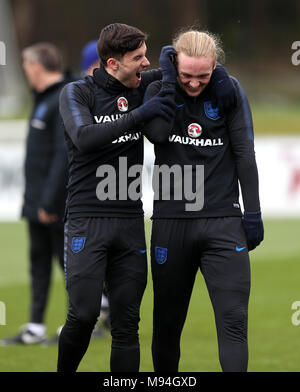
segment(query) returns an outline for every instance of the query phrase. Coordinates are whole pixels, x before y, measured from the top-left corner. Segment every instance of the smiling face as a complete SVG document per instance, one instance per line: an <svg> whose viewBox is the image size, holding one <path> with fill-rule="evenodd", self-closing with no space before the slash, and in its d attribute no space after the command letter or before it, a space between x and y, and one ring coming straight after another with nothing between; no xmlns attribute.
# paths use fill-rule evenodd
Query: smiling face
<svg viewBox="0 0 300 392"><path fill-rule="evenodd" d="M146 56L147 47L144 41L143 43L138 49L131 51L127 52L120 60L114 59L109 59L107 62L109 66L107 70L110 73L124 85L129 88L138 88L141 81L141 72L145 70L150 64ZM112 70L112 72L109 71Z"/></svg>
<svg viewBox="0 0 300 392"><path fill-rule="evenodd" d="M186 93L188 96L195 97L202 93L205 88L209 82L213 71L216 67L216 63L212 57L198 56L188 56L182 52L180 52L177 57L178 78L181 87Z"/></svg>

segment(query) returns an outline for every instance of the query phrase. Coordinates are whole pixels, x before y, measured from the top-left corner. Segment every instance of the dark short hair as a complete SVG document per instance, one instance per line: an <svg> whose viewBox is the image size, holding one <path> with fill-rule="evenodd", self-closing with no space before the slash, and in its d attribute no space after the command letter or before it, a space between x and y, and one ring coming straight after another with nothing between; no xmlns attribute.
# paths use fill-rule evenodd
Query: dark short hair
<svg viewBox="0 0 300 392"><path fill-rule="evenodd" d="M115 58L120 59L128 52L133 51L137 49L145 42L147 38L147 34L135 27L120 23L115 23L107 26L101 30L100 36L97 45L97 49L101 62L105 67L107 64L107 60L112 57Z"/></svg>
<svg viewBox="0 0 300 392"><path fill-rule="evenodd" d="M22 58L33 62L37 62L41 64L47 71L53 72L62 71L62 57L60 52L56 46L50 43L46 42L40 42L25 48L22 52Z"/></svg>

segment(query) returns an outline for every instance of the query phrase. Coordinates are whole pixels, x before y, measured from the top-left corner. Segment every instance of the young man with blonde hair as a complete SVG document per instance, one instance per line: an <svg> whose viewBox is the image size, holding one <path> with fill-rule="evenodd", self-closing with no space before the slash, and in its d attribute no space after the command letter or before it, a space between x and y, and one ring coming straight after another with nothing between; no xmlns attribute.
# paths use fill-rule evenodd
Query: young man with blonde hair
<svg viewBox="0 0 300 392"><path fill-rule="evenodd" d="M254 150L254 141L251 114L247 99L238 81L232 78L237 94L237 106L222 112L214 106L211 85L211 78L222 50L216 38L210 33L193 30L179 34L173 41L174 69L167 82L154 82L147 88L146 101L167 87L173 89L172 97L177 106L173 120L168 122L157 118L145 127L145 133L155 146L154 188L155 194L151 243L151 259L154 293L154 325L152 351L155 371L178 371L180 355L180 340L197 271L202 271L214 310L218 337L220 363L223 371L246 371L248 360L247 323L250 286L250 266L248 252L256 247L263 239L263 224L261 218L258 188L258 176ZM166 181L159 183L155 170L164 167L175 168L179 168L169 183L171 188L165 189ZM244 206L243 215L239 203L239 182L241 187ZM192 197L201 199L198 203L192 203ZM178 190L182 191L179 198Z"/></svg>

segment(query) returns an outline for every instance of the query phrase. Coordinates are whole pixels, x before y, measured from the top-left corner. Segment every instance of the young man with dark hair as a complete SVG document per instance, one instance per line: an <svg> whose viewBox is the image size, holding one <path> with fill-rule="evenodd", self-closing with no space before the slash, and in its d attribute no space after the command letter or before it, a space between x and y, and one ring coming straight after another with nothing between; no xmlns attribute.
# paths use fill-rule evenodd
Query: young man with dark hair
<svg viewBox="0 0 300 392"><path fill-rule="evenodd" d="M254 150L254 139L251 113L247 99L238 81L232 77L237 93L237 106L222 112L212 104L213 97L212 78L220 50L218 42L212 34L192 30L180 34L174 41L173 53L176 65L166 78L151 84L146 93L146 100L151 99L167 85L170 90L173 84L172 97L177 106L175 117L170 122L157 118L145 126L145 133L155 145L156 168L176 166L178 174L167 189L156 179L151 244L151 260L154 294L154 324L152 350L155 371L178 372L180 353L180 340L197 271L200 269L204 277L214 310L219 343L219 358L223 371L246 371L248 360L247 327L250 284L250 268L248 252L260 244L264 235L263 223L261 217L258 187L258 176ZM241 186L245 212L241 213L238 182Z"/></svg>
<svg viewBox="0 0 300 392"><path fill-rule="evenodd" d="M143 126L154 118L163 118L168 122L174 114L175 105L171 99L166 97L168 88L143 105L143 98L147 86L153 81L168 73L168 65L162 70L144 71L150 64L146 56L146 35L137 28L116 22L104 28L97 43L102 65L84 80L69 84L62 92L60 108L65 127L69 159L69 175L67 209L65 229L65 267L66 285L69 297L69 312L60 337L58 360L58 371L75 371L88 347L91 334L100 311L101 294L104 280L108 291L110 307L112 344L110 363L111 371L138 371L140 359L138 331L140 305L147 281L147 264L143 214L140 190L141 181L139 169L143 163ZM160 59L163 64L171 56L167 48L163 48ZM221 93L222 97L234 96L234 89L230 81L225 94ZM135 187L138 191L132 192Z"/></svg>
<svg viewBox="0 0 300 392"><path fill-rule="evenodd" d="M106 64L109 58L114 58L120 60L126 53L134 50L141 46L147 39L147 34L141 31L135 27L124 24L119 23L115 23L109 25L102 29L97 45L97 50L102 64Z"/></svg>
<svg viewBox="0 0 300 392"><path fill-rule="evenodd" d="M110 306L112 345L110 362L112 371L138 371L140 358L138 332L139 310L147 279L147 264L142 203L140 199L132 200L127 197L122 199L119 194L123 191L119 175L120 167L120 157L126 160L128 167L143 163L143 139L141 133L143 124L156 115L169 119L175 107L162 95L141 106L146 85L160 77L160 71L155 70L142 73L150 64L146 56L145 35L136 28L120 24L114 24L102 29L99 42L105 54L105 48L111 47L99 68L95 70L93 76L87 76L84 80L68 84L61 94L60 110L65 125L69 160L70 177L68 186L67 219L65 226L65 276L70 305L66 323L61 332L59 344L58 371L76 371L79 364L88 346L91 334L100 311L103 282L105 280L109 298ZM115 187L115 197L106 198L104 192L97 191L99 182L106 175L98 173L108 164L116 172L116 180L111 186ZM128 188L134 179L128 178Z"/></svg>

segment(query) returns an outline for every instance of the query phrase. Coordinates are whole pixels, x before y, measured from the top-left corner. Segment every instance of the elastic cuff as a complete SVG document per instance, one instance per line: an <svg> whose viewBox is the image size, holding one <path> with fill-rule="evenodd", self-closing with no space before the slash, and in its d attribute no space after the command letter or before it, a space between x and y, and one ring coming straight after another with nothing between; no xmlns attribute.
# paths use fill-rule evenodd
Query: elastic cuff
<svg viewBox="0 0 300 392"><path fill-rule="evenodd" d="M247 220L255 219L253 220L260 219L261 219L261 211L257 211L259 212L244 212L244 218L249 219Z"/></svg>

